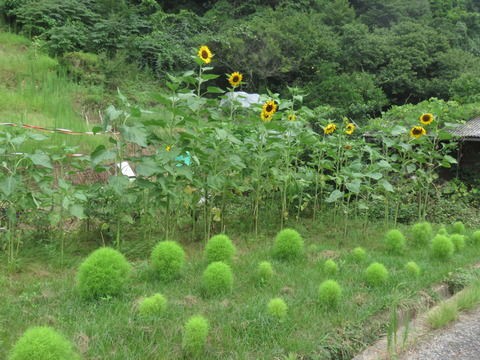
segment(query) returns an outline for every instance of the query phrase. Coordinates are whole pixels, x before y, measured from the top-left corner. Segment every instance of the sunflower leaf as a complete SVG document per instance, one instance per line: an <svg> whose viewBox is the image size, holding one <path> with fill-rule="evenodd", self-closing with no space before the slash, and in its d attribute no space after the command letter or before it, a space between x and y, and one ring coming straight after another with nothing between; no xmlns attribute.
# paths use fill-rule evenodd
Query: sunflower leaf
<svg viewBox="0 0 480 360"><path fill-rule="evenodd" d="M325 201L328 203L337 202L335 201L339 200L339 199L344 197L344 192L343 192L339 190L334 190L327 198Z"/></svg>

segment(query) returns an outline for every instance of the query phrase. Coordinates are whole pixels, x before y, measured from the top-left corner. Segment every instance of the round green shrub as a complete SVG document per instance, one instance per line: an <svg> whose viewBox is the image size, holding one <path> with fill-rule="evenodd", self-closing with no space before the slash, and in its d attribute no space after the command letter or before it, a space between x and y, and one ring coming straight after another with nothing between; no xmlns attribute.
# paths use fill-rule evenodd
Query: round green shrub
<svg viewBox="0 0 480 360"><path fill-rule="evenodd" d="M166 309L167 305L167 300L162 294L158 293L154 295L143 299L139 304L138 312L141 316L146 317L158 316L164 313Z"/></svg>
<svg viewBox="0 0 480 360"><path fill-rule="evenodd" d="M274 253L277 258L288 260L293 259L299 257L303 254L304 248L304 244L303 240L301 236L296 230L287 228L280 231L277 235L275 241L274 249Z"/></svg>
<svg viewBox="0 0 480 360"><path fill-rule="evenodd" d="M450 237L455 249L455 251L459 252L460 251L465 247L465 237L464 235L456 234L452 234Z"/></svg>
<svg viewBox="0 0 480 360"><path fill-rule="evenodd" d="M370 265L369 265L365 271L365 278L367 283L371 286L379 286L385 284L387 281L389 276L389 272L388 271L383 264L376 262L375 262Z"/></svg>
<svg viewBox="0 0 480 360"><path fill-rule="evenodd" d="M471 236L471 240L473 244L480 244L480 230L477 230L473 232Z"/></svg>
<svg viewBox="0 0 480 360"><path fill-rule="evenodd" d="M55 330L49 327L32 327L26 331L20 339L15 344L9 355L9 360L75 360L80 358L75 352L71 343Z"/></svg>
<svg viewBox="0 0 480 360"><path fill-rule="evenodd" d="M273 277L273 269L271 263L267 261L263 261L261 262L260 262L257 268L257 272L258 278L262 283L267 282Z"/></svg>
<svg viewBox="0 0 480 360"><path fill-rule="evenodd" d="M353 249L351 253L354 260L354 261L358 262L362 262L366 260L367 256L366 250L361 247L357 247Z"/></svg>
<svg viewBox="0 0 480 360"><path fill-rule="evenodd" d="M386 248L389 253L399 254L403 252L405 249L405 238L401 231L397 229L392 229L386 233L384 241L385 243Z"/></svg>
<svg viewBox="0 0 480 360"><path fill-rule="evenodd" d="M427 245L431 239L433 235L432 225L428 222L419 222L421 223L417 223L412 226L412 243L415 245Z"/></svg>
<svg viewBox="0 0 480 360"><path fill-rule="evenodd" d="M123 255L119 252L111 248L100 248L91 253L83 262L79 267L77 275L77 286L81 296L84 298L97 298L117 295L121 293L129 278L131 270L131 266Z"/></svg>
<svg viewBox="0 0 480 360"><path fill-rule="evenodd" d="M318 291L319 300L322 305L331 306L337 306L340 301L342 294L342 290L340 286L336 281L332 280L326 280L320 284Z"/></svg>
<svg viewBox="0 0 480 360"><path fill-rule="evenodd" d="M462 221L457 221L452 224L452 232L455 234L459 234L461 235L465 233L465 226Z"/></svg>
<svg viewBox="0 0 480 360"><path fill-rule="evenodd" d="M275 298L270 300L267 307L269 315L274 318L281 321L285 319L287 315L288 309L288 307L284 300L280 298Z"/></svg>
<svg viewBox="0 0 480 360"><path fill-rule="evenodd" d="M225 294L231 292L233 285L233 275L230 266L222 262L214 262L209 264L203 274L202 281L202 288L205 295L210 296L220 295Z"/></svg>
<svg viewBox="0 0 480 360"><path fill-rule="evenodd" d="M187 354L196 356L201 355L204 350L206 343L209 330L209 325L208 321L204 317L200 315L196 315L191 317L186 323L184 327L183 338L183 349Z"/></svg>
<svg viewBox="0 0 480 360"><path fill-rule="evenodd" d="M176 241L161 241L153 248L151 255L151 261L152 267L159 278L163 280L172 280L180 275L185 265L185 253L182 247Z"/></svg>
<svg viewBox="0 0 480 360"><path fill-rule="evenodd" d="M447 259L453 256L454 250L454 245L451 239L444 235L436 235L432 240L431 247L432 253L435 258L442 259Z"/></svg>
<svg viewBox="0 0 480 360"><path fill-rule="evenodd" d="M223 234L218 234L209 239L205 248L205 257L208 263L211 263L217 261L222 261L226 263L231 263L236 250L232 242L228 236Z"/></svg>
<svg viewBox="0 0 480 360"><path fill-rule="evenodd" d="M419 266L413 261L410 261L405 264L405 269L408 274L412 277L419 277L421 272L421 270Z"/></svg>
<svg viewBox="0 0 480 360"><path fill-rule="evenodd" d="M328 276L332 276L338 273L338 266L334 260L330 259L329 259L327 260L326 260L323 267L324 273L328 275Z"/></svg>
<svg viewBox="0 0 480 360"><path fill-rule="evenodd" d="M448 232L445 226L443 226L438 230L437 235L439 235L448 236Z"/></svg>

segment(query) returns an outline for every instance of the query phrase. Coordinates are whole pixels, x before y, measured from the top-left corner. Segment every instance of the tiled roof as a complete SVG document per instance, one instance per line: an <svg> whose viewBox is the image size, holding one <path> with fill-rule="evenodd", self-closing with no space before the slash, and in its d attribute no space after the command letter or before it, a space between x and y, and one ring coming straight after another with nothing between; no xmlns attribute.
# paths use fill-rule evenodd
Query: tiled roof
<svg viewBox="0 0 480 360"><path fill-rule="evenodd" d="M467 121L466 123L459 126L455 128L452 132L454 135L467 138L479 138L480 140L480 117Z"/></svg>

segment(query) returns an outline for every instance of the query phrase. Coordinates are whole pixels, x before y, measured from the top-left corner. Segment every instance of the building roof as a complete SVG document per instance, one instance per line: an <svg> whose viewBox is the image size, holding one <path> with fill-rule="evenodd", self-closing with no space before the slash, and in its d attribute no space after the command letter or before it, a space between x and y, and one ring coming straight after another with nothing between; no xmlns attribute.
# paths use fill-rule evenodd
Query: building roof
<svg viewBox="0 0 480 360"><path fill-rule="evenodd" d="M479 141L480 139L480 117L476 118L475 118L468 121L464 124L460 125L450 132L454 135L467 139L475 140Z"/></svg>

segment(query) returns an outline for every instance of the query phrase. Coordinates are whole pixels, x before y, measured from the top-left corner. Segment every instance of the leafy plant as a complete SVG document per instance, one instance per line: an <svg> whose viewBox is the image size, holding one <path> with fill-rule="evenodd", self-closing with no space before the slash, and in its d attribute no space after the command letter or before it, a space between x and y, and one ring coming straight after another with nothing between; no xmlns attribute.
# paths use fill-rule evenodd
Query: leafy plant
<svg viewBox="0 0 480 360"><path fill-rule="evenodd" d="M332 280L327 280L320 284L318 291L318 297L321 304L325 306L334 307L338 305L341 299L342 294L342 290L340 286L336 281Z"/></svg>
<svg viewBox="0 0 480 360"><path fill-rule="evenodd" d="M450 235L450 240L451 240L454 246L456 252L460 252L465 246L465 236L457 233Z"/></svg>
<svg viewBox="0 0 480 360"><path fill-rule="evenodd" d="M78 268L77 277L77 289L82 297L88 299L97 299L102 297L115 296L121 294L126 284L128 283L131 270L131 266L123 255L116 250L109 248L100 248L91 253L82 263Z"/></svg>
<svg viewBox="0 0 480 360"><path fill-rule="evenodd" d="M442 260L448 259L452 257L455 249L454 245L451 239L444 235L436 235L432 240L431 245L432 255L437 258Z"/></svg>
<svg viewBox="0 0 480 360"><path fill-rule="evenodd" d="M9 354L8 360L29 360L33 359L44 360L50 360L54 359L59 360L71 360L80 359L80 357L74 350L73 346L66 338L51 327L33 327L28 329L16 343Z"/></svg>
<svg viewBox="0 0 480 360"><path fill-rule="evenodd" d="M365 271L365 279L368 285L373 286L379 286L384 285L387 281L389 277L389 273L383 264L377 262L373 262L375 263L370 264Z"/></svg>
<svg viewBox="0 0 480 360"><path fill-rule="evenodd" d="M364 248L360 247L357 247L352 250L351 255L355 262L362 262L366 260L367 256L367 254Z"/></svg>
<svg viewBox="0 0 480 360"><path fill-rule="evenodd" d="M292 229L282 229L277 235L275 239L274 249L273 249L275 256L281 259L289 260L297 258L303 255L304 247L303 240L301 236L296 230Z"/></svg>
<svg viewBox="0 0 480 360"><path fill-rule="evenodd" d="M432 225L428 222L421 222L413 225L411 230L412 232L412 244L419 246L422 245L427 245L430 241L433 235Z"/></svg>
<svg viewBox="0 0 480 360"><path fill-rule="evenodd" d="M460 234L461 235L465 233L465 226L462 221L457 221L452 224L452 232L456 234Z"/></svg>
<svg viewBox="0 0 480 360"><path fill-rule="evenodd" d="M228 236L223 234L219 234L214 236L208 240L205 249L205 257L208 263L211 263L217 261L222 261L226 263L231 263L236 250L232 242Z"/></svg>
<svg viewBox="0 0 480 360"><path fill-rule="evenodd" d="M329 260L326 260L323 266L323 270L326 275L331 276L335 275L338 271L338 267L337 263L333 260L331 259L327 259Z"/></svg>
<svg viewBox="0 0 480 360"><path fill-rule="evenodd" d="M420 276L421 270L417 263L413 262L415 261L410 261L405 264L405 269L409 276L416 278Z"/></svg>
<svg viewBox="0 0 480 360"><path fill-rule="evenodd" d="M232 291L233 283L233 275L230 266L222 262L214 262L209 264L203 274L202 279L202 287L203 293L207 296L213 296L226 294Z"/></svg>
<svg viewBox="0 0 480 360"><path fill-rule="evenodd" d="M167 305L167 300L162 294L158 293L156 294L145 298L141 300L138 307L138 311L141 316L146 317L156 317L161 315L165 312Z"/></svg>
<svg viewBox="0 0 480 360"><path fill-rule="evenodd" d="M393 229L389 231L388 231L385 236L385 242L386 248L388 252L398 254L402 253L405 249L405 238L401 231L397 229Z"/></svg>
<svg viewBox="0 0 480 360"><path fill-rule="evenodd" d="M258 264L257 271L257 275L260 282L263 283L270 281L274 274L272 266L270 262L266 261L263 261Z"/></svg>
<svg viewBox="0 0 480 360"><path fill-rule="evenodd" d="M204 317L200 315L190 317L184 326L182 346L185 353L189 355L198 356L202 354L204 350L206 344L210 326L208 320Z"/></svg>
<svg viewBox="0 0 480 360"><path fill-rule="evenodd" d="M288 307L284 300L281 298L275 298L270 300L267 307L268 313L269 315L277 320L281 321L285 320L288 311Z"/></svg>
<svg viewBox="0 0 480 360"><path fill-rule="evenodd" d="M161 241L153 248L151 255L151 264L157 276L163 280L172 280L180 275L185 265L185 253L182 247L177 243L173 241Z"/></svg>

